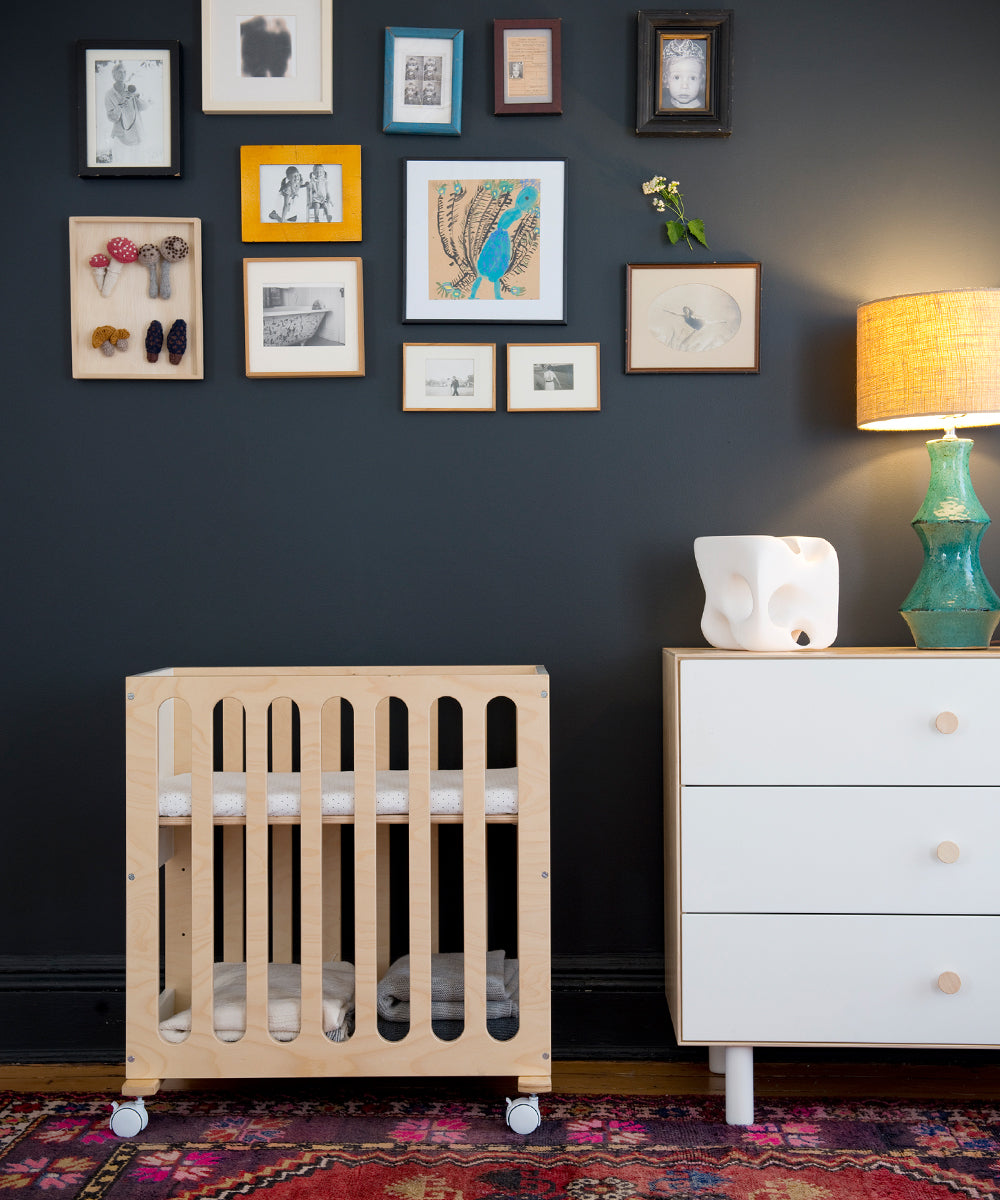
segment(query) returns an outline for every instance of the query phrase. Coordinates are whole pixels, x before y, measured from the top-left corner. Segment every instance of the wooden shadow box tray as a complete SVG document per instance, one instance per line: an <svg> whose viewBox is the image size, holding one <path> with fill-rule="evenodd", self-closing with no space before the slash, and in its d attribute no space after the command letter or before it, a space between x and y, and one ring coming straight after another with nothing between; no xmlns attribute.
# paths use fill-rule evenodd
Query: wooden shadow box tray
<svg viewBox="0 0 1000 1200"><path fill-rule="evenodd" d="M204 378L201 221L195 218L126 217L70 217L69 222L72 359L72 374L74 379L160 379L191 380ZM170 265L170 299L149 298L149 275L147 267L137 262L125 265L110 296L103 296L88 262L94 254L105 253L108 240L125 236L137 246L148 243L159 245L163 238L173 235L185 239L190 250L185 260ZM95 328L106 325L130 331L129 349L106 356L92 341ZM179 364L171 365L165 339L178 317L187 324L187 348ZM164 343L156 363L148 363L144 344L148 327L155 318L163 327Z"/></svg>

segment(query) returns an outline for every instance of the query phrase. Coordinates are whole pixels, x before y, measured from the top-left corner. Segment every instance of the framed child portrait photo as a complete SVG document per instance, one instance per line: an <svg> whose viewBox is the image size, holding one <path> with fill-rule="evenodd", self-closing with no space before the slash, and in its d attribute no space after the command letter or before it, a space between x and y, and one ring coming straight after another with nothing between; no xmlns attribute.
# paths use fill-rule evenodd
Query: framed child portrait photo
<svg viewBox="0 0 1000 1200"><path fill-rule="evenodd" d="M494 41L494 113L498 115L562 113L561 54L561 18L535 19L495 19L493 23Z"/></svg>
<svg viewBox="0 0 1000 1200"><path fill-rule="evenodd" d="M323 145L319 146L241 146L241 186L242 240L276 242L359 241L362 237L361 174L361 151L359 145Z"/></svg>
<svg viewBox="0 0 1000 1200"><path fill-rule="evenodd" d="M731 132L732 46L733 10L639 11L637 38L637 111L636 134L643 135L728 136Z"/></svg>
<svg viewBox="0 0 1000 1200"><path fill-rule="evenodd" d="M112 42L81 41L77 43L78 120L78 174L82 177L111 176L180 176L179 41L120 41Z"/></svg>

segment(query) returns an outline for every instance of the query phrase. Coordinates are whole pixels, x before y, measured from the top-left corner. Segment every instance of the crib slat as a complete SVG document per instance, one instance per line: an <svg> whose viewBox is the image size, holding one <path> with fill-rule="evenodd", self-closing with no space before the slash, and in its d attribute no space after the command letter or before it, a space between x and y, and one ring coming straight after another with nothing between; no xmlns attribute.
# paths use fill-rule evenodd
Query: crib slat
<svg viewBox="0 0 1000 1200"><path fill-rule="evenodd" d="M323 868L323 897L322 920L323 940L322 955L324 961L339 960L342 956L342 912L341 889L342 867L342 847L341 824L322 826Z"/></svg>
<svg viewBox="0 0 1000 1200"><path fill-rule="evenodd" d="M304 703L300 705L301 806L300 879L301 1032L307 1034L317 1030L322 1031L323 899L323 878L324 864L321 816L321 771L322 761L320 712L315 706Z"/></svg>
<svg viewBox="0 0 1000 1200"><path fill-rule="evenodd" d="M268 831L266 786L267 764L267 701L255 698L247 703L246 720L247 739L246 916L247 1034L267 1042L267 990L269 903L268 870Z"/></svg>
<svg viewBox="0 0 1000 1200"><path fill-rule="evenodd" d="M192 1034L211 1034L214 1023L214 856L212 756L213 707L210 701L200 697L191 701L192 732L191 743L192 799L190 896L191 910L190 938Z"/></svg>
<svg viewBox="0 0 1000 1200"><path fill-rule="evenodd" d="M377 948L377 922L376 899L378 887L375 814L376 714L370 697L366 695L355 705L355 817L354 826L355 848L355 915L356 1023L359 1033L367 1034L376 1029Z"/></svg>
<svg viewBox="0 0 1000 1200"><path fill-rule="evenodd" d="M408 719L409 811L409 927L411 1030L426 1030L431 1024L431 872L430 801L431 725L429 715L414 701L409 707Z"/></svg>
<svg viewBox="0 0 1000 1200"><path fill-rule="evenodd" d="M174 836L174 854L166 863L164 873L164 985L175 993L177 1012L191 1007L191 827L187 826L176 829ZM232 831L242 835L239 829Z"/></svg>
<svg viewBox="0 0 1000 1200"><path fill-rule="evenodd" d="M463 703L463 824L465 1029L479 1032L486 1028L486 964L488 945L485 795L486 745L486 699L477 697Z"/></svg>

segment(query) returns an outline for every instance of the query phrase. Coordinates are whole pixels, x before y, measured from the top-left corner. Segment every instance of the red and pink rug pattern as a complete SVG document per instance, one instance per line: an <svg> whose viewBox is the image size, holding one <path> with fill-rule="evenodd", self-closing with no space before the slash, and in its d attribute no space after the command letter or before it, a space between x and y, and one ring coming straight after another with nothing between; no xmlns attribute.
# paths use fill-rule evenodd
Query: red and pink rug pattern
<svg viewBox="0 0 1000 1200"><path fill-rule="evenodd" d="M118 1139L108 1129L109 1098L78 1094L31 1097L0 1092L0 1189L13 1195L116 1200L234 1200L257 1192L270 1200L650 1200L672 1197L687 1200L922 1200L1000 1200L1000 1102L940 1103L758 1100L755 1126L728 1127L720 1098L542 1096L543 1124L528 1138L513 1134L504 1126L502 1097L469 1090L406 1089L399 1095L355 1093L337 1080L326 1095L317 1090L164 1093L149 1100L150 1126L135 1139Z"/></svg>

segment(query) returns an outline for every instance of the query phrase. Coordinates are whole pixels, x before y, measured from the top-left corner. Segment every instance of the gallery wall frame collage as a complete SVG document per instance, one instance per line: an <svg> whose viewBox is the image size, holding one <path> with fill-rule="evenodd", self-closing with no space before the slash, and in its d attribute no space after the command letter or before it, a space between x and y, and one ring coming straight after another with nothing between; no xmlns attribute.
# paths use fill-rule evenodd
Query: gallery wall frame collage
<svg viewBox="0 0 1000 1200"><path fill-rule="evenodd" d="M560 158L470 158L402 158L404 196L403 324L567 324L566 214L567 160ZM240 147L241 240L298 249L298 254L243 259L246 377L345 377L365 375L363 265L360 256L303 256L301 244L362 241L361 145L246 145ZM200 220L144 217L70 218L72 361L74 379L204 378ZM202 110L204 114L331 114L333 110L333 0L282 0L279 16L237 0L201 0ZM626 264L626 373L755 372L759 370L760 263ZM180 177L180 42L160 40L78 41L78 175L87 177ZM726 137L731 131L732 10L657 10L637 13L636 135ZM464 30L406 27L385 29L382 130L385 135L462 135ZM458 340L402 344L402 409L406 412L496 412L497 344ZM561 18L493 20L494 116L563 113ZM505 347L507 411L600 411L599 342L513 341Z"/></svg>

